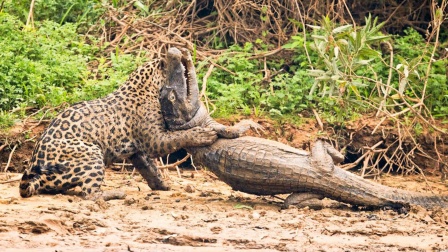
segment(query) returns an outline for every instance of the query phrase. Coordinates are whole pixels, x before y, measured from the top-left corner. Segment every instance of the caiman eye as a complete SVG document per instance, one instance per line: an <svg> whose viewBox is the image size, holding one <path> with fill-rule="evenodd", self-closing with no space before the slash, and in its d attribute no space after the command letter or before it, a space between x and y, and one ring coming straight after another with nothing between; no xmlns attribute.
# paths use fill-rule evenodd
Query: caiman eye
<svg viewBox="0 0 448 252"><path fill-rule="evenodd" d="M175 101L176 99L176 97L173 91L171 92L170 93L168 97L169 100L171 101Z"/></svg>

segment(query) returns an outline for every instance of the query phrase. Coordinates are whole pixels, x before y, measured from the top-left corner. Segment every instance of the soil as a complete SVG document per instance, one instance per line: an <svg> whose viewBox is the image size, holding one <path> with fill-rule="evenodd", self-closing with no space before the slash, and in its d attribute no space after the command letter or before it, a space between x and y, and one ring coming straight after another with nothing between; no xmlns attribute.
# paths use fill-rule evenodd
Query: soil
<svg viewBox="0 0 448 252"><path fill-rule="evenodd" d="M8 141L21 143L12 156L8 172L0 174L0 251L79 251L81 247L85 251L246 251L255 249L261 251L448 251L448 209L435 209L429 210L413 205L408 211L400 213L388 209L370 210L358 210L345 205L318 210L290 208L283 209L282 200L288 195L268 196L257 196L235 191L205 170L181 169L180 177L176 170L169 171L168 178L172 185L171 191L152 191L137 173L127 170L107 168L103 191L121 190L127 193L126 199L106 201L86 201L75 195L38 195L24 199L20 197L18 190L19 171L26 166L32 151L33 141L27 141L40 133L44 126L37 127L24 137L19 125L8 133ZM420 175L401 176L383 175L378 183L394 187L416 191L431 191L437 194L448 192L448 184L440 181L440 174L434 171L434 175L426 175L426 180ZM307 141L312 140L318 130L313 122L300 128L288 125L279 128L267 121L262 123L270 133L269 138L288 143L296 147L306 146ZM3 172L11 150L0 153L0 163Z"/></svg>

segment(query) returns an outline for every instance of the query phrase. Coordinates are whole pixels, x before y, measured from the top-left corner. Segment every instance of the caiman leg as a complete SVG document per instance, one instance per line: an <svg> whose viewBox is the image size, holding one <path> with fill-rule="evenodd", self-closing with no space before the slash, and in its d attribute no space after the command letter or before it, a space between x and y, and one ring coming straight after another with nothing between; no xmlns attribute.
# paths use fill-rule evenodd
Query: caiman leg
<svg viewBox="0 0 448 252"><path fill-rule="evenodd" d="M202 127L206 127L211 128L217 132L218 136L223 138L230 139L237 138L243 135L247 130L252 129L259 133L257 130L264 131L264 128L259 124L253 121L248 119L242 120L236 124L232 126L226 126L217 122L209 116L208 112L205 106L202 102L201 105L195 117L191 121L184 125L179 128L184 129L194 126L201 125Z"/></svg>
<svg viewBox="0 0 448 252"><path fill-rule="evenodd" d="M324 198L322 195L314 193L307 192L305 193L293 193L291 194L285 199L284 204L284 208L289 208L289 206L296 206L297 208L301 208L308 207L312 209L318 210L324 208L324 205L322 199Z"/></svg>
<svg viewBox="0 0 448 252"><path fill-rule="evenodd" d="M240 136L251 128L257 132L259 134L258 130L264 131L263 127L257 123L253 121L248 119L242 120L236 124L232 126L226 126L219 123L211 119L205 126L214 129L218 134L221 137L230 139L240 137Z"/></svg>
<svg viewBox="0 0 448 252"><path fill-rule="evenodd" d="M344 156L338 151L330 144L324 141L318 140L313 144L311 151L311 161L314 167L321 169L324 173L328 173L332 172L334 168L334 163L339 163L344 160ZM287 208L293 205L299 208L308 207L311 209L315 209L317 210L326 207L322 200L325 197L317 193L307 192L302 193L293 193L286 198L284 202L284 207ZM331 166L327 165L331 163ZM329 173L327 176L331 176Z"/></svg>

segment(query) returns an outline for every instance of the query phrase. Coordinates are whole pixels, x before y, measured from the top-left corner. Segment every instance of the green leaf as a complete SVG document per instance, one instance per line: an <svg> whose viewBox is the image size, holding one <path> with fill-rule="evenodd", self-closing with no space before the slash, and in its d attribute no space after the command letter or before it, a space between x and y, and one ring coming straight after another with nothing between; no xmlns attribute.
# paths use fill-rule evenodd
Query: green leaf
<svg viewBox="0 0 448 252"><path fill-rule="evenodd" d="M142 11L146 14L149 14L149 11L148 6L144 5L141 1L137 0L134 2L134 6L141 10Z"/></svg>
<svg viewBox="0 0 448 252"><path fill-rule="evenodd" d="M297 42L291 42L293 43L288 43L283 45L282 48L287 49L294 49L300 46L301 45Z"/></svg>
<svg viewBox="0 0 448 252"><path fill-rule="evenodd" d="M306 26L307 26L313 29L314 30L319 30L323 28L320 26L311 25L307 24Z"/></svg>
<svg viewBox="0 0 448 252"><path fill-rule="evenodd" d="M390 35L382 35L380 36L375 36L369 37L366 39L366 43L371 43L385 40L391 37Z"/></svg>
<svg viewBox="0 0 448 252"><path fill-rule="evenodd" d="M318 77L317 76L316 80L323 80L324 81L331 80L331 77L327 75L322 76Z"/></svg>
<svg viewBox="0 0 448 252"><path fill-rule="evenodd" d="M361 65L367 65L375 59L370 59L368 60L356 60L355 63Z"/></svg>
<svg viewBox="0 0 448 252"><path fill-rule="evenodd" d="M327 38L327 37L320 35L312 35L311 37L315 39L315 40L319 40L328 41Z"/></svg>
<svg viewBox="0 0 448 252"><path fill-rule="evenodd" d="M329 78L334 81L341 79L340 78L342 77L339 75L333 75Z"/></svg>
<svg viewBox="0 0 448 252"><path fill-rule="evenodd" d="M313 70L308 70L308 74L311 76L317 77L325 75L327 73L324 71L319 69L315 69Z"/></svg>
<svg viewBox="0 0 448 252"><path fill-rule="evenodd" d="M331 33L334 34L336 34L348 31L352 29L352 25L350 24L342 26L341 26L334 29L333 29Z"/></svg>
<svg viewBox="0 0 448 252"><path fill-rule="evenodd" d="M360 57L367 58L377 58L381 56L381 53L372 49L365 47L363 47L358 53Z"/></svg>

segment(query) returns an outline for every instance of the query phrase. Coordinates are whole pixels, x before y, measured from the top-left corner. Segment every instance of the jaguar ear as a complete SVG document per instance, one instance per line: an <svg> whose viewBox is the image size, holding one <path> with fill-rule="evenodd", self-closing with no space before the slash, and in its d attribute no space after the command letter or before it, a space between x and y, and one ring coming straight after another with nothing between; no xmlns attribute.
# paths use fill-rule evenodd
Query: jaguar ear
<svg viewBox="0 0 448 252"><path fill-rule="evenodd" d="M160 59L158 66L159 69L162 70L166 70L166 66L167 64L165 59Z"/></svg>

